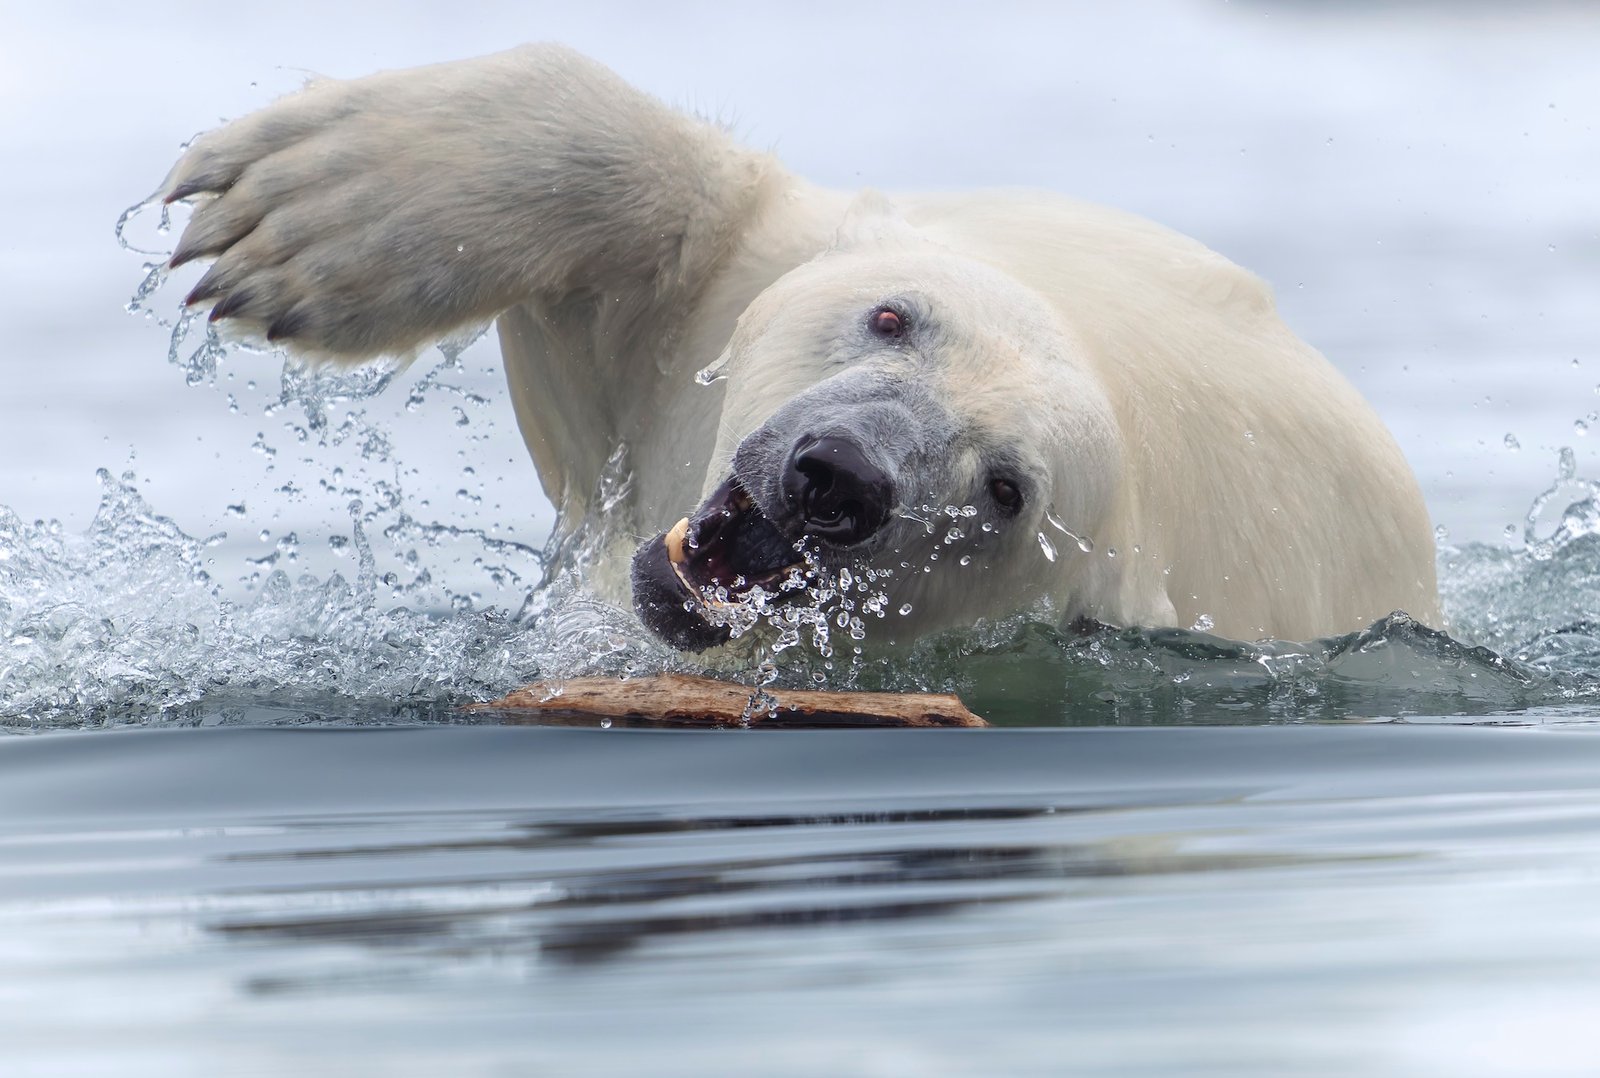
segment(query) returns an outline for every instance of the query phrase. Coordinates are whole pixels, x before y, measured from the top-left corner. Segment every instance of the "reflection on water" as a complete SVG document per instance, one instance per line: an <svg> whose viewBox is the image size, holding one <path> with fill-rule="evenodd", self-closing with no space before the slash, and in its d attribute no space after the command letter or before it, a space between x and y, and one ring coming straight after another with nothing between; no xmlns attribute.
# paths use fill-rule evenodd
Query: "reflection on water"
<svg viewBox="0 0 1600 1078"><path fill-rule="evenodd" d="M485 728L445 730L236 730L51 736L0 741L0 1002L10 1063L68 1074L114 1058L117 1075L237 1073L507 1073L793 1074L1058 1073L1063 1057L1092 1074L1580 1074L1588 1022L1566 1023L1599 1005L1600 920L1593 915L1592 882L1600 867L1600 740L1589 732L1380 725L1249 729L807 733L758 736Z"/></svg>
<svg viewBox="0 0 1600 1078"><path fill-rule="evenodd" d="M1026 829L1014 826L995 829L1003 844L943 846L894 844L908 829L931 838L978 823L1023 821L1059 812L1052 807L899 811L835 816L670 818L599 822L509 823L501 836L336 847L283 848L226 855L229 859L254 861L389 858L418 861L441 855L590 848L649 850L659 836L696 836L689 849L702 856L719 845L715 832L740 830L737 846L780 849L789 841L783 829L798 828L813 838L841 830L854 835L843 847L784 856L765 853L665 865L547 872L524 878L480 880L453 889L453 900L408 881L384 887L382 899L365 887L362 900L344 909L294 909L297 896L276 888L256 896L264 911L220 917L205 927L224 936L346 942L449 961L536 955L573 963L611 961L666 937L771 929L785 930L946 915L971 907L1037 899L1059 892L1062 881L1101 877L1226 871L1343 859L1279 854L1184 851L1176 840L1149 838L1035 845L1017 841Z"/></svg>

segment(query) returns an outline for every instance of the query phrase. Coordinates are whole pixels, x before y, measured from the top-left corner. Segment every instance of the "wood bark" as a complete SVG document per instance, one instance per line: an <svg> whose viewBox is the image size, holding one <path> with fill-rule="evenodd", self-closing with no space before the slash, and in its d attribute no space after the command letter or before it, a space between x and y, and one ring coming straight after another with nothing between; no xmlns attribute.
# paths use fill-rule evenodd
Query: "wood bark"
<svg viewBox="0 0 1600 1078"><path fill-rule="evenodd" d="M947 694L903 694L758 688L677 673L631 679L583 678L537 682L515 690L494 701L466 706L465 710L476 713L492 713L506 721L539 724L783 728L892 727L956 728L988 726L987 722L967 709L956 696Z"/></svg>

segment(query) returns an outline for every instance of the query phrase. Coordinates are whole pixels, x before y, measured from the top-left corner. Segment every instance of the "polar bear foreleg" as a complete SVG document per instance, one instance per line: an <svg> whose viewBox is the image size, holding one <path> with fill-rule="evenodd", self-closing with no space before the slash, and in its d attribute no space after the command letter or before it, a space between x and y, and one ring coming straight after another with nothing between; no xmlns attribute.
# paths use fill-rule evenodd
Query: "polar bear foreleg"
<svg viewBox="0 0 1600 1078"><path fill-rule="evenodd" d="M558 46L527 46L486 57L344 80L324 80L195 140L158 192L165 201L192 201L196 207L170 262L215 259L186 302L211 306L211 316L310 356L350 362L384 354L402 355L529 300L557 305L573 294L631 294L635 311L682 303L697 290L736 243L767 168L766 158L739 148L721 130L663 106L594 62Z"/></svg>

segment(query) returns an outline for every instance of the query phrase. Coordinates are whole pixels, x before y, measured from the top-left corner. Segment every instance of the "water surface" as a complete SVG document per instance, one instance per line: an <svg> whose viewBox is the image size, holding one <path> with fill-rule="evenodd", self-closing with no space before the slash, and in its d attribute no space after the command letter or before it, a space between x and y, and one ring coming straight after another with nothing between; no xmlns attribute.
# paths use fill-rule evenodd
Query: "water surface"
<svg viewBox="0 0 1600 1078"><path fill-rule="evenodd" d="M1600 946L1591 885L1600 864L1600 744L1591 728L1316 727L717 734L521 729L240 729L53 735L0 742L0 871L6 882L0 949L8 1065L26 1073L371 1073L934 1074L1582 1074L1592 1064Z"/></svg>

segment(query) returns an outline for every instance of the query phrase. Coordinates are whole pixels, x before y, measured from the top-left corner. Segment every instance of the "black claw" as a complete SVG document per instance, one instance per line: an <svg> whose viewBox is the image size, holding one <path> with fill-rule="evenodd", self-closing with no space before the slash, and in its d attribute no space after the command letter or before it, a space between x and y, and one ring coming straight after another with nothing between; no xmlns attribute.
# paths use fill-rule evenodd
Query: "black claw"
<svg viewBox="0 0 1600 1078"><path fill-rule="evenodd" d="M168 204L188 198L206 191L207 187L203 181L190 181L175 188L163 198L163 203Z"/></svg>
<svg viewBox="0 0 1600 1078"><path fill-rule="evenodd" d="M249 289L241 289L227 295L212 309L208 317L208 321L213 322L239 314L254 298L254 293Z"/></svg>
<svg viewBox="0 0 1600 1078"><path fill-rule="evenodd" d="M205 253L198 246L186 247L181 243L169 258L168 269L175 269L200 256Z"/></svg>
<svg viewBox="0 0 1600 1078"><path fill-rule="evenodd" d="M224 291L225 287L218 278L208 274L200 280L183 301L184 306L194 306L215 298Z"/></svg>

